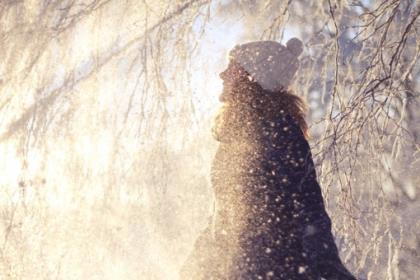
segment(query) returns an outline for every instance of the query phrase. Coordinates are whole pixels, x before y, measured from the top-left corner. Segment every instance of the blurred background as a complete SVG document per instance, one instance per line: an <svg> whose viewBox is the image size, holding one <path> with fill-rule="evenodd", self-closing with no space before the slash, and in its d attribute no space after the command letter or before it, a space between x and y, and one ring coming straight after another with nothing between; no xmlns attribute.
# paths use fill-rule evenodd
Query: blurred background
<svg viewBox="0 0 420 280"><path fill-rule="evenodd" d="M211 135L212 119L219 106L218 99L223 84L217 75L227 66L227 53L235 44L256 40L274 40L284 43L291 37L299 37L304 44L301 62L293 87L295 93L307 101L309 108L310 142L316 163L318 175L342 258L349 268L362 279L420 279L420 141L419 101L420 83L420 8L417 0L287 0L154 0L24 0L0 1L0 279L178 279L178 271L212 213L214 199L209 177L211 162L218 145Z"/></svg>

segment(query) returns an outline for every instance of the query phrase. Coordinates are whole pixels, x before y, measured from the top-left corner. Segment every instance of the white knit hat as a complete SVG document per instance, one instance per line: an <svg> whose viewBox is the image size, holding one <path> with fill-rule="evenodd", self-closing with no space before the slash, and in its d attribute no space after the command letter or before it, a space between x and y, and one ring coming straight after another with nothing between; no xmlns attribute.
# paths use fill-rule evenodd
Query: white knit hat
<svg viewBox="0 0 420 280"><path fill-rule="evenodd" d="M303 52L303 44L298 38L292 38L287 42L285 46L275 41L259 41L242 44L235 46L229 53L229 58L235 61L247 71L255 81L259 83L263 89L273 92L288 88L299 66L298 56Z"/></svg>

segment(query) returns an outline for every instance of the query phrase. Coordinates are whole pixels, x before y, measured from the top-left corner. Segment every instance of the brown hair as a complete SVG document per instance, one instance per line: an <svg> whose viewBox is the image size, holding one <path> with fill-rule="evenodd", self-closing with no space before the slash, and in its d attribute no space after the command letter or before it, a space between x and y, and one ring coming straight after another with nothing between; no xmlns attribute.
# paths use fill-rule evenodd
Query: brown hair
<svg viewBox="0 0 420 280"><path fill-rule="evenodd" d="M298 96L294 94L290 91L280 91L282 92L271 93L273 96L270 106L271 105L274 114L278 113L280 109L283 110L296 120L300 128L306 139L308 140L309 136L308 126L305 119L307 112L307 106L305 102ZM270 109L265 110L270 113Z"/></svg>
<svg viewBox="0 0 420 280"><path fill-rule="evenodd" d="M224 73L222 79L229 79L231 86L224 89L223 95L226 102L216 118L216 122L213 131L216 139L220 140L225 137L233 139L241 137L241 133L245 124L258 122L258 120L264 120L273 119L279 116L282 112L287 114L297 122L305 138L309 139L308 127L305 118L307 110L306 104L299 96L295 95L292 91L284 90L273 92L265 90L256 82L252 78L243 68L232 60L227 69Z"/></svg>

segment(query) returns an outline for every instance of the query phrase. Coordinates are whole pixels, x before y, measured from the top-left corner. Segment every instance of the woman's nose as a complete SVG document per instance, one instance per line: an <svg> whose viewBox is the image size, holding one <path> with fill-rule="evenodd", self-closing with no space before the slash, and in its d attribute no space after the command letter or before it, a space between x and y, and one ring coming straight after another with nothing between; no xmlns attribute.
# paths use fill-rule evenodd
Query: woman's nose
<svg viewBox="0 0 420 280"><path fill-rule="evenodd" d="M219 77L224 80L229 79L229 76L231 76L231 70L229 67L227 68L219 74Z"/></svg>
<svg viewBox="0 0 420 280"><path fill-rule="evenodd" d="M219 75L220 78L223 79L224 79L226 70L224 71L222 71Z"/></svg>

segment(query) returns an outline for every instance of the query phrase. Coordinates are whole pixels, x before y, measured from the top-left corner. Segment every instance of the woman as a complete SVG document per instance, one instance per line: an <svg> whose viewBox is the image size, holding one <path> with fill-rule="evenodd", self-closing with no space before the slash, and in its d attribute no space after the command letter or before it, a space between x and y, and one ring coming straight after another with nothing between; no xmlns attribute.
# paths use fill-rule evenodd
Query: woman
<svg viewBox="0 0 420 280"><path fill-rule="evenodd" d="M298 57L302 51L302 42L294 38L287 43L287 47L272 41L254 42L236 46L230 53L229 67L219 75L224 80L224 90L220 97L223 107L216 120L214 131L215 138L220 142L213 164L211 177L216 199L216 212L212 223L197 240L193 251L181 271L181 279L322 279L355 279L342 264L331 231L331 222L326 212L320 188L318 184L310 150L307 140L307 126L304 119L304 105L300 98L290 93L287 89L298 67Z"/></svg>

